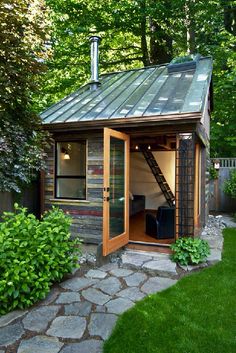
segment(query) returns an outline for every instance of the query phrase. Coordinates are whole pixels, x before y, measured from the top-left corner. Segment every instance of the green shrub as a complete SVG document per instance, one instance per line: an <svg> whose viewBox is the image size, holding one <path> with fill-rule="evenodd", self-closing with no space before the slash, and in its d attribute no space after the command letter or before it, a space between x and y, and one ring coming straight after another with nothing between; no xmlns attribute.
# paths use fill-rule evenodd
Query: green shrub
<svg viewBox="0 0 236 353"><path fill-rule="evenodd" d="M174 253L171 256L172 260L181 264L181 265L196 264L200 263L205 261L207 256L210 254L209 244L204 240L197 238L187 237L183 237L178 239L175 243L170 246Z"/></svg>
<svg viewBox="0 0 236 353"><path fill-rule="evenodd" d="M15 212L5 212L3 216L3 221L0 225L0 314L6 313L16 308L24 308L29 306L41 299L45 298L53 282L61 280L66 273L70 272L77 266L79 251L79 240L70 240L70 229L71 219L60 210L55 208L45 213L40 222L33 214L27 214L27 210L15 204Z"/></svg>
<svg viewBox="0 0 236 353"><path fill-rule="evenodd" d="M226 194L232 198L236 198L236 170L232 170L230 174L230 178L229 179L225 181L223 189Z"/></svg>

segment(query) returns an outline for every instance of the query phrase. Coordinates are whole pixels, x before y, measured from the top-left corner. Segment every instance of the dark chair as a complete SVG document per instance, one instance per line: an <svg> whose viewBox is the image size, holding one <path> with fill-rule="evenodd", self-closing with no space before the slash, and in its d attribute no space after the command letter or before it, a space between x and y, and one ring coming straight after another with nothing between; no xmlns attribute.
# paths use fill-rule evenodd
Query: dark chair
<svg viewBox="0 0 236 353"><path fill-rule="evenodd" d="M175 207L172 207L160 206L157 211L157 213L156 217L152 214L146 214L146 234L158 239L161 239L174 238L175 234Z"/></svg>

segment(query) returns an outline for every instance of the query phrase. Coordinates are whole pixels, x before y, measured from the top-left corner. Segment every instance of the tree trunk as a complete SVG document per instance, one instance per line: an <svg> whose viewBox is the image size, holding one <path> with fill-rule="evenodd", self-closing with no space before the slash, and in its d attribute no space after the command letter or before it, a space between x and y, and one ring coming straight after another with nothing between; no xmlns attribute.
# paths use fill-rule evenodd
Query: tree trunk
<svg viewBox="0 0 236 353"><path fill-rule="evenodd" d="M146 35L146 13L145 15L146 9L146 2L145 0L141 2L141 9L142 13L141 22L141 45L142 55L142 59L144 66L149 66L150 64L148 50Z"/></svg>
<svg viewBox="0 0 236 353"><path fill-rule="evenodd" d="M236 6L234 6L226 5L228 6L224 6L224 24L225 28L227 31L235 36L236 34Z"/></svg>
<svg viewBox="0 0 236 353"><path fill-rule="evenodd" d="M161 27L157 24L158 23L151 18L150 19L150 33L151 31L150 40L150 62L152 65L157 64L161 64L169 62L172 58L173 49L172 46L172 39L169 35L165 33Z"/></svg>

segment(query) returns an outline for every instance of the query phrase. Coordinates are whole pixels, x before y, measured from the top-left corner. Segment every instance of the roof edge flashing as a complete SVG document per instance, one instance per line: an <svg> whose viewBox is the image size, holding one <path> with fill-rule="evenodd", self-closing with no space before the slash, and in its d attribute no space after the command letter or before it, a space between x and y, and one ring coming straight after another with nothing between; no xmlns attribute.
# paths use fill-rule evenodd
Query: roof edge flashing
<svg viewBox="0 0 236 353"><path fill-rule="evenodd" d="M174 73L182 71L195 70L197 65L197 62L200 60L201 56L200 54L193 54L191 55L186 56L182 56L172 59L172 60L167 66L168 73Z"/></svg>

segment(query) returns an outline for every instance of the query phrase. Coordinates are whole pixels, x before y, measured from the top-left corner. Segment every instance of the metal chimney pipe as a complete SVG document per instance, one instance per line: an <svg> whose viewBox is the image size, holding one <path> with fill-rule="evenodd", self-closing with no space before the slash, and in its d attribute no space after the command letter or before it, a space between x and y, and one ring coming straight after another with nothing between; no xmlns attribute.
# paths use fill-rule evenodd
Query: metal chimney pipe
<svg viewBox="0 0 236 353"><path fill-rule="evenodd" d="M99 36L91 36L89 39L91 43L91 79L90 84L91 86L91 90L96 90L98 87L100 83L99 80L99 70L98 66L99 60L99 55L98 46L101 39Z"/></svg>

